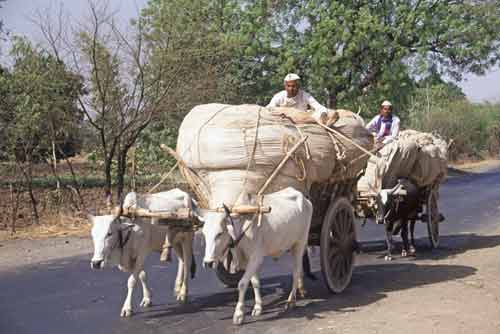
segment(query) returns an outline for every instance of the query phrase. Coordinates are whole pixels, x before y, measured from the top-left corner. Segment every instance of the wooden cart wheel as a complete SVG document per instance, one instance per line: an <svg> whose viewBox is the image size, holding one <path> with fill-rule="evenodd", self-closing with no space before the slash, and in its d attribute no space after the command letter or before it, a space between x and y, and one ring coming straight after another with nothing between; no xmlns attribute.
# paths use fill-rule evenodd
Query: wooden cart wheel
<svg viewBox="0 0 500 334"><path fill-rule="evenodd" d="M216 275L220 281L228 287L235 288L239 285L238 284L244 273L244 271L237 271L232 260L232 252L229 250L227 258L223 261L218 263L215 269Z"/></svg>
<svg viewBox="0 0 500 334"><path fill-rule="evenodd" d="M355 256L356 232L354 221L354 211L350 202L344 197L340 197L331 204L323 220L320 243L320 252L321 266L323 278L329 290L334 293L341 293L350 283L354 267Z"/></svg>
<svg viewBox="0 0 500 334"><path fill-rule="evenodd" d="M437 200L437 193L435 190L431 190L429 193L426 204L426 210L425 214L429 239L431 248L437 248L439 245L439 222L440 218Z"/></svg>

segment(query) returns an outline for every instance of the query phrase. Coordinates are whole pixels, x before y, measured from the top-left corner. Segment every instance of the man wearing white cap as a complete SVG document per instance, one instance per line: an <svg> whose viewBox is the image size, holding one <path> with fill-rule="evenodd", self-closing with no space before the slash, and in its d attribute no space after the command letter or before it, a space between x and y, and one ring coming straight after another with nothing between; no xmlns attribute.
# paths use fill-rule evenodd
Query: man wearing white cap
<svg viewBox="0 0 500 334"><path fill-rule="evenodd" d="M366 126L368 130L374 133L377 143L387 144L391 142L398 136L400 128L400 119L396 116L392 114L392 105L389 101L385 100L380 106L379 115L375 116Z"/></svg>
<svg viewBox="0 0 500 334"><path fill-rule="evenodd" d="M284 90L274 95L274 96L270 102L266 107L292 107L303 111L307 111L309 106L315 111L310 115L316 120L325 123L326 121L328 109L322 105L313 97L308 93L300 89L298 81L300 78L297 74L292 73L285 75L284 82Z"/></svg>

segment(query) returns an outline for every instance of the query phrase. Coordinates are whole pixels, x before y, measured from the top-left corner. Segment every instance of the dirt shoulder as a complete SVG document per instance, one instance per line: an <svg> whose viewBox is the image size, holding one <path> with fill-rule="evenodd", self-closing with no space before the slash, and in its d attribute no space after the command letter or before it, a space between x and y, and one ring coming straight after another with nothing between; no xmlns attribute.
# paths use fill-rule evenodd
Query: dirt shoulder
<svg viewBox="0 0 500 334"><path fill-rule="evenodd" d="M363 272L363 267L358 267L359 283L354 282L353 286L346 291L355 302L349 301L340 302L340 307L335 311L321 312L314 322L309 322L300 327L308 332L336 334L357 333L438 333L442 334L473 333L496 334L500 333L500 262L497 257L500 252L500 228L496 234L486 235L464 234L459 247L451 249L440 249L427 259L393 265L375 264ZM363 304L368 295L371 302Z"/></svg>
<svg viewBox="0 0 500 334"><path fill-rule="evenodd" d="M4 271L11 270L32 264L74 256L91 253L93 248L91 239L88 235L84 237L77 237L73 236L46 238L42 239L28 239L8 240L0 241L0 271Z"/></svg>

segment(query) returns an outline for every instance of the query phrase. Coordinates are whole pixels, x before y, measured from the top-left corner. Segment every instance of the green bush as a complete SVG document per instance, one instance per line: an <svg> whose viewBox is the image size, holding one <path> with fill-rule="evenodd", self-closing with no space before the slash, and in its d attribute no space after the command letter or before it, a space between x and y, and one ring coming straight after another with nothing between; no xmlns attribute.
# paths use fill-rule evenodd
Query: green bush
<svg viewBox="0 0 500 334"><path fill-rule="evenodd" d="M455 160L463 157L468 158L480 157L482 153L488 151L494 155L494 147L500 137L500 104L473 104L464 99L451 98L445 95L436 87L420 89L413 97L408 105L407 118L402 120L402 128L409 128L421 131L436 133L447 139L450 143L450 160Z"/></svg>

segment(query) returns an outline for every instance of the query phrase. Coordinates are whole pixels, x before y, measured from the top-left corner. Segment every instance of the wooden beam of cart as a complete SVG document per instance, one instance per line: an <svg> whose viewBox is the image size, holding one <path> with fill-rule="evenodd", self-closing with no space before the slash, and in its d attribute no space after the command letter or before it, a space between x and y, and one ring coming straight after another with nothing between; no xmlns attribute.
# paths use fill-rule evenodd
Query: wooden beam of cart
<svg viewBox="0 0 500 334"><path fill-rule="evenodd" d="M178 209L177 211L152 211L144 209L123 208L120 213L120 209L118 206L114 211L114 215L131 216L162 219L177 220L187 220L192 219L195 217L192 210L187 208ZM234 207L230 209L232 215L263 213L267 213L271 212L271 207L264 207L260 208L256 206L239 205ZM224 208L216 208L208 211L214 211L224 213Z"/></svg>

